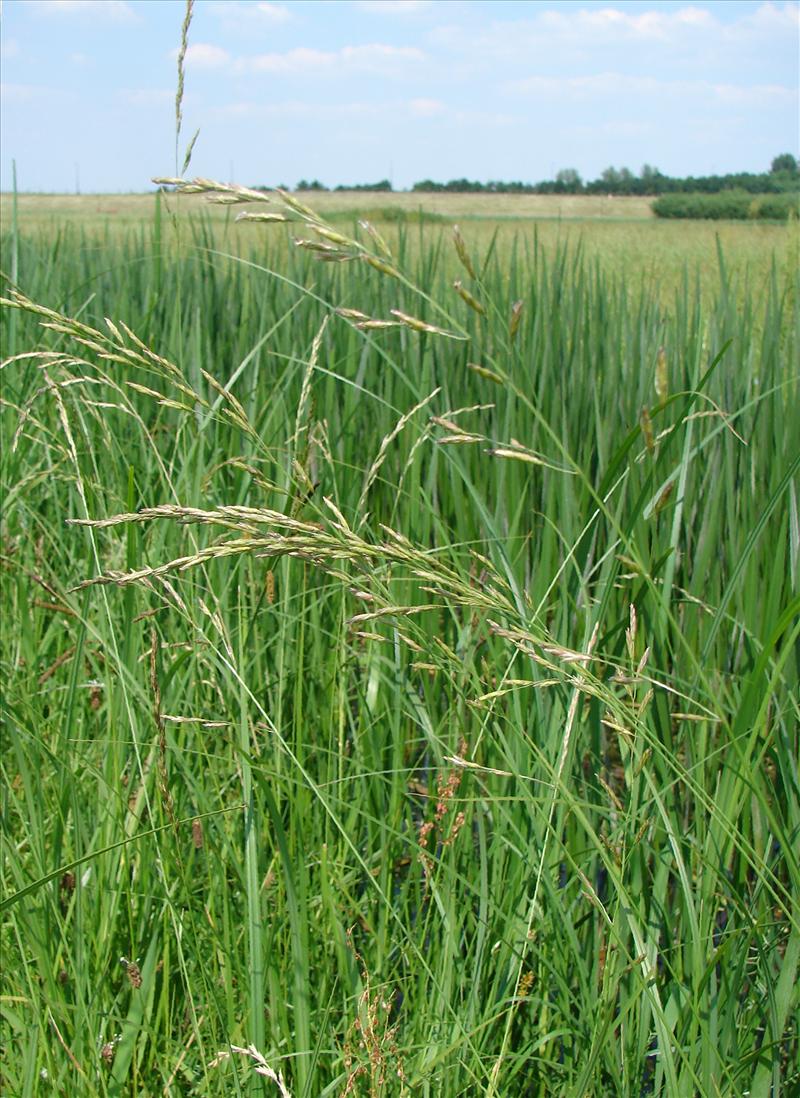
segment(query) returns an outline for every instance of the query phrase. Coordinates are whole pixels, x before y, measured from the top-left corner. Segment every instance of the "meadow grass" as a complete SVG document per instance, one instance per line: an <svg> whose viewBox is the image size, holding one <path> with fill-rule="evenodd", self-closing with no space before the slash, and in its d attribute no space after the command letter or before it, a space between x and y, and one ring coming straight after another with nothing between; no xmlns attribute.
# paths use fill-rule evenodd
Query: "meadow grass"
<svg viewBox="0 0 800 1098"><path fill-rule="evenodd" d="M276 204L311 247L287 246L284 228L157 217L105 240L69 229L4 235L2 269L15 275L3 311L2 591L3 755L3 1085L9 1094L188 1095L790 1095L798 1085L798 709L799 447L797 229L744 226L759 258L732 260L723 237L706 237L702 263L637 262L635 249L607 263L578 237L523 233L488 239L476 221L454 241L437 226L387 225L353 240L349 223ZM231 238L245 229L259 240L244 254Z"/></svg>
<svg viewBox="0 0 800 1098"><path fill-rule="evenodd" d="M299 192L297 196L327 219L349 216L363 217L366 209L383 212L386 220L401 214L413 215L421 209L429 214L445 217L449 221L462 219L495 221L568 220L654 220L651 198L627 197L528 195L492 195L445 193L332 191L328 192ZM111 214L116 225L128 227L149 220L152 215L153 194L117 194L99 195L37 194L18 194L18 205L22 223L28 227L54 218L86 224L100 224ZM213 214L202 196L182 195L180 203L184 215L195 216L200 208ZM0 210L6 218L14 197L9 192L0 195ZM216 208L217 218L224 218L225 209Z"/></svg>
<svg viewBox="0 0 800 1098"><path fill-rule="evenodd" d="M398 233L406 229L405 248L413 254L419 242L418 224L425 225L424 249L438 243L447 265L454 259L449 237L453 223L468 227L472 247L484 254L490 247L506 257L524 239L537 235L539 246L551 250L566 246L580 247L587 258L632 282L632 271L660 287L663 304L668 307L686 270L700 276L702 294L716 295L719 282L718 238L728 266L760 288L774 260L781 267L798 267L798 226L734 222L668 222L652 216L650 199L587 197L583 195L510 195L329 192L300 195L332 223L349 229L360 219L369 219L396 245ZM69 248L92 250L113 245L136 247L138 262L152 251L173 245L173 233L153 237L155 194L71 195L19 194L15 204L21 232L26 236L45 235L50 245L69 237ZM173 223L186 223L181 236L191 240L201 235L202 242L250 258L260 247L246 225L235 225L231 209L208 204L202 195L181 195L180 203L161 198L162 213ZM1 194L0 222L11 226L13 194ZM115 256L124 263L125 250Z"/></svg>
<svg viewBox="0 0 800 1098"><path fill-rule="evenodd" d="M566 247L580 249L585 257L613 275L625 274L628 285L644 276L652 293L658 288L663 307L671 308L676 286L687 272L699 278L704 304L710 305L719 292L718 241L738 289L747 297L762 289L774 261L781 271L796 268L799 259L800 228L757 222L681 222L659 220L651 214L651 199L592 196L496 196L457 194L374 194L330 192L300 195L334 225L350 232L358 219L370 219L396 248L404 232L403 252L417 264L417 251L438 248L449 275L458 278L459 268L450 241L451 226L457 222L468 229L471 246L482 254L492 250L505 258L535 237L538 246L552 253ZM19 230L26 236L45 236L51 248L92 252L110 249L117 262L144 262L147 255L174 247L175 232L153 235L155 195L47 195L19 194L16 201ZM235 223L231 207L209 205L203 195L184 195L177 201L161 196L161 217L181 226L180 239L263 261L265 244L248 226ZM271 261L282 266L285 259L275 248L280 241L286 249L289 237L273 232L269 248ZM10 227L14 195L0 194L0 222Z"/></svg>

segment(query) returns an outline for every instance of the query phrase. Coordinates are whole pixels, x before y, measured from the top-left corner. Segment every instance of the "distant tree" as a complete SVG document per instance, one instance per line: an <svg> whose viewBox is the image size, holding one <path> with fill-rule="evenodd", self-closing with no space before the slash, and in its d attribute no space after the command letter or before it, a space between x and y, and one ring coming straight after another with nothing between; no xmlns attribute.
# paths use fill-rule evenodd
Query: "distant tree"
<svg viewBox="0 0 800 1098"><path fill-rule="evenodd" d="M333 190L340 191L388 192L393 190L391 182L386 178L375 183L341 184L337 185Z"/></svg>
<svg viewBox="0 0 800 1098"><path fill-rule="evenodd" d="M798 163L795 157L789 153L785 153L775 157L772 161L771 166L771 173L773 174L786 172L792 174L798 174Z"/></svg>
<svg viewBox="0 0 800 1098"><path fill-rule="evenodd" d="M602 182L612 187L618 184L621 178L621 174L617 169L612 166L608 166L601 174L600 178Z"/></svg>
<svg viewBox="0 0 800 1098"><path fill-rule="evenodd" d="M572 168L566 168L558 171L556 175L556 182L562 184L568 189L575 191L580 190L582 186L582 180L580 175L576 169Z"/></svg>
<svg viewBox="0 0 800 1098"><path fill-rule="evenodd" d="M646 163L640 168L639 178L632 190L635 193L643 195L652 195L661 193L668 181L667 177L663 176L659 169L651 164Z"/></svg>
<svg viewBox="0 0 800 1098"><path fill-rule="evenodd" d="M636 192L640 184L633 172L626 167L621 167L618 172L619 178L616 189L617 193L623 195L629 195Z"/></svg>

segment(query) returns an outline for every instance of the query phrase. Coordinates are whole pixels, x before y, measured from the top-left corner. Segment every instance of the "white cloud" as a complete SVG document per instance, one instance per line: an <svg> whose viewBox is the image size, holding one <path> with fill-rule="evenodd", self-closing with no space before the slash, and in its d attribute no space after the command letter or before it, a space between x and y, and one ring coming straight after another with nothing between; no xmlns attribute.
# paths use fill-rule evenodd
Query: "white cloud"
<svg viewBox="0 0 800 1098"><path fill-rule="evenodd" d="M235 67L238 72L262 72L286 75L335 75L355 71L379 72L385 76L388 69L402 67L409 63L416 64L425 60L425 54L415 47L398 47L375 43L356 46L346 46L336 51L326 51L301 47L282 53L269 53L237 59Z"/></svg>
<svg viewBox="0 0 800 1098"><path fill-rule="evenodd" d="M474 128L483 127L485 132L491 132L501 128L505 128L514 126L518 127L526 121L520 117L509 113L480 110L461 110L453 112L453 119L462 126L468 126Z"/></svg>
<svg viewBox="0 0 800 1098"><path fill-rule="evenodd" d="M445 109L445 104L440 100L425 98L419 98L409 101L409 107L413 115L420 117L431 117L443 113Z"/></svg>
<svg viewBox="0 0 800 1098"><path fill-rule="evenodd" d="M118 94L120 99L125 103L132 106L162 106L173 102L175 97L175 89L142 88L138 89L121 89Z"/></svg>
<svg viewBox="0 0 800 1098"><path fill-rule="evenodd" d="M439 26L432 34L432 40L447 48L470 53L489 61L514 57L531 61L536 54L546 61L573 51L595 56L599 50L637 46L666 47L695 46L720 37L726 29L708 9L690 5L684 7L638 12L612 6L590 9L580 7L576 4L561 11L535 7L530 16L509 20L497 20L479 29L457 24Z"/></svg>
<svg viewBox="0 0 800 1098"><path fill-rule="evenodd" d="M785 3L781 5L768 2L762 4L753 12L746 13L739 22L732 25L732 30L740 27L750 30L758 30L765 31L770 33L775 30L793 32L797 33L800 28L800 3Z"/></svg>
<svg viewBox="0 0 800 1098"><path fill-rule="evenodd" d="M290 100L270 103L259 101L240 101L217 107L212 110L212 115L215 120L224 119L273 119L277 121L296 120L319 120L334 121L385 117L386 108L382 105L371 102L362 102L358 101L337 103Z"/></svg>
<svg viewBox="0 0 800 1098"><path fill-rule="evenodd" d="M256 4L256 9L258 13L265 16L269 21L280 23L285 22L291 19L291 14L289 10L285 5L276 3L268 2L268 0L262 0Z"/></svg>
<svg viewBox="0 0 800 1098"><path fill-rule="evenodd" d="M4 105L21 105L53 96L52 89L42 85L10 83L0 83L0 98Z"/></svg>
<svg viewBox="0 0 800 1098"><path fill-rule="evenodd" d="M207 43L190 43L186 51L185 62L187 66L206 69L219 68L228 64L231 59L230 54L223 48ZM177 57L177 51L172 51L172 56Z"/></svg>
<svg viewBox="0 0 800 1098"><path fill-rule="evenodd" d="M573 77L528 77L508 83L504 89L514 95L527 95L532 97L553 98L576 100L591 100L601 96L637 96L656 93L665 89L665 84L652 77L633 77L613 71L594 75Z"/></svg>
<svg viewBox="0 0 800 1098"><path fill-rule="evenodd" d="M499 19L477 26L456 22L439 26L430 32L430 42L477 70L492 72L503 66L519 65L545 76L558 70L591 71L597 64L644 73L668 66L683 77L692 74L699 80L724 65L736 79L747 72L752 82L767 82L776 74L769 71L776 63L782 66L781 83L794 82L786 73L797 72L797 39L800 28L800 4L763 2L757 9L733 8L732 18L723 19L713 3L676 5L652 10L634 10L620 3L589 9L576 3L558 10L547 9L546 4L517 6L518 18Z"/></svg>
<svg viewBox="0 0 800 1098"><path fill-rule="evenodd" d="M584 40L589 36L594 36L596 41L604 42L615 41L669 40L687 30L710 29L718 26L717 21L708 10L690 6L685 8L635 13L611 7L600 9L568 9L562 12L546 11L538 18L530 21L533 26L537 24L563 39Z"/></svg>
<svg viewBox="0 0 800 1098"><path fill-rule="evenodd" d="M797 96L796 89L774 84L745 86L726 84L715 84L710 86L716 100L722 103L733 105L763 106L782 101L789 103L797 103Z"/></svg>
<svg viewBox="0 0 800 1098"><path fill-rule="evenodd" d="M617 72L606 72L589 76L567 77L530 77L507 83L505 90L516 96L520 95L571 102L590 102L603 98L619 99L623 103L640 104L646 96L663 102L680 96L707 105L712 102L756 106L778 101L791 101L797 96L793 89L776 84L737 85L691 80L661 80L654 77L631 76Z"/></svg>
<svg viewBox="0 0 800 1098"><path fill-rule="evenodd" d="M238 72L253 71L287 74L292 73L306 73L327 69L333 65L336 57L334 53L301 47L282 53L269 53L238 59L235 66Z"/></svg>
<svg viewBox="0 0 800 1098"><path fill-rule="evenodd" d="M13 38L0 42L0 57L5 60L18 56L20 52L19 42L16 39Z"/></svg>
<svg viewBox="0 0 800 1098"><path fill-rule="evenodd" d="M137 18L131 6L124 0L28 0L25 8L35 11L44 16L71 16L76 15L120 22L130 22Z"/></svg>
<svg viewBox="0 0 800 1098"><path fill-rule="evenodd" d="M397 99L384 101L349 101L345 102L289 100L270 102L252 100L236 102L213 108L211 113L214 120L246 120L269 119L276 122L301 121L334 123L365 122L378 123L385 130L387 122L411 124L421 119L431 118L440 126L444 122L449 125L498 128L521 124L521 117L499 112L476 110L455 110L443 101L432 99Z"/></svg>
<svg viewBox="0 0 800 1098"><path fill-rule="evenodd" d="M716 25L715 19L707 9L691 7L678 10L675 14L676 23L681 24L698 27L712 27Z"/></svg>
<svg viewBox="0 0 800 1098"><path fill-rule="evenodd" d="M388 15L392 16L397 15L406 16L430 9L432 5L430 0L355 0L354 6L358 9L371 14Z"/></svg>
<svg viewBox="0 0 800 1098"><path fill-rule="evenodd" d="M286 5L265 0L260 0L256 3L239 0L211 0L205 5L205 9L229 25L240 25L245 22L251 26L258 24L278 24L288 22L293 18L292 13Z"/></svg>
<svg viewBox="0 0 800 1098"><path fill-rule="evenodd" d="M722 29L722 42L727 47L737 47L744 53L759 53L763 56L780 45L793 47L795 69L797 62L797 43L800 32L800 4L788 3L781 6L771 3L765 3L754 11L745 13L742 17Z"/></svg>
<svg viewBox="0 0 800 1098"><path fill-rule="evenodd" d="M69 59L71 63L79 67L85 67L90 63L90 59L88 55L82 52L74 52L69 54Z"/></svg>

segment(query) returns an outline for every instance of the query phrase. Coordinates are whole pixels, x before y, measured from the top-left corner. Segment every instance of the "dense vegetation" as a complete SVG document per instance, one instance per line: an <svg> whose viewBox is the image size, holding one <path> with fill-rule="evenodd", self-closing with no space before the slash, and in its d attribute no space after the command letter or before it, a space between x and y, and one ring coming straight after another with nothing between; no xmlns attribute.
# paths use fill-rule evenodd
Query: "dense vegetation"
<svg viewBox="0 0 800 1098"><path fill-rule="evenodd" d="M723 252L703 289L691 269L669 292L640 271L587 262L579 246L543 249L534 235L475 255L459 234L447 263L438 231L366 226L357 243L343 225L327 226L290 198L283 210L301 247L256 236L249 260L226 258L203 220L174 233L157 202L153 225L110 244L69 230L3 236L2 265L25 296L6 290L2 423L3 926L2 1089L12 1095L568 1096L789 1095L800 1085L797 980L800 954L798 568L798 264L774 262L766 280L728 268Z"/></svg>
<svg viewBox="0 0 800 1098"><path fill-rule="evenodd" d="M785 221L800 214L800 194L786 194L754 196L745 192L728 191L717 194L675 194L663 195L655 200L651 208L658 217L721 220L740 220L755 219Z"/></svg>

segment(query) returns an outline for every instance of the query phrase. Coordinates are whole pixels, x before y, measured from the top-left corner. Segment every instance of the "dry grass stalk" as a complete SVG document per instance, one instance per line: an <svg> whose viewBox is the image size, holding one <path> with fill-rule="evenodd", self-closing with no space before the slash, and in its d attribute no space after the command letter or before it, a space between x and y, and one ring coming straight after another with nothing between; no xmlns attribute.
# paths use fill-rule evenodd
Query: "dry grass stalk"
<svg viewBox="0 0 800 1098"><path fill-rule="evenodd" d="M412 417L438 395L441 390L438 386L436 389L401 417L391 432L384 437L381 443L377 454L365 477L363 488L356 508L357 514L362 514L370 488L374 482L385 460L388 449L391 444L398 436Z"/></svg>
<svg viewBox="0 0 800 1098"><path fill-rule="evenodd" d="M208 1064L209 1068L217 1067L230 1058L232 1054L242 1055L250 1059L255 1065L253 1069L257 1075L264 1077L276 1084L281 1098L292 1098L291 1093L286 1085L282 1073L273 1069L268 1063L264 1055L253 1045L246 1047L230 1045L228 1049L219 1052Z"/></svg>
<svg viewBox="0 0 800 1098"><path fill-rule="evenodd" d="M369 973L361 956L352 944L352 933L348 931L348 941L360 967L363 988L358 1000L358 1014L349 1028L345 1038L343 1056L347 1077L339 1098L346 1098L355 1093L362 1079L367 1083L369 1098L382 1098L386 1095L407 1094L405 1071L396 1040L397 1024L391 1024L392 996L373 989ZM399 1090L395 1089L397 1085L393 1080L399 1081Z"/></svg>
<svg viewBox="0 0 800 1098"><path fill-rule="evenodd" d="M469 768L462 765L468 749L467 741L462 739L459 745L458 754L452 760L454 768L440 773L437 779L437 800L433 818L422 823L418 833L419 858L426 878L431 876L433 869L433 858L428 849L429 839L433 837L436 847L442 850L453 844L466 821L465 813L460 810L456 813L449 827L445 829L443 823L461 783L463 770Z"/></svg>

